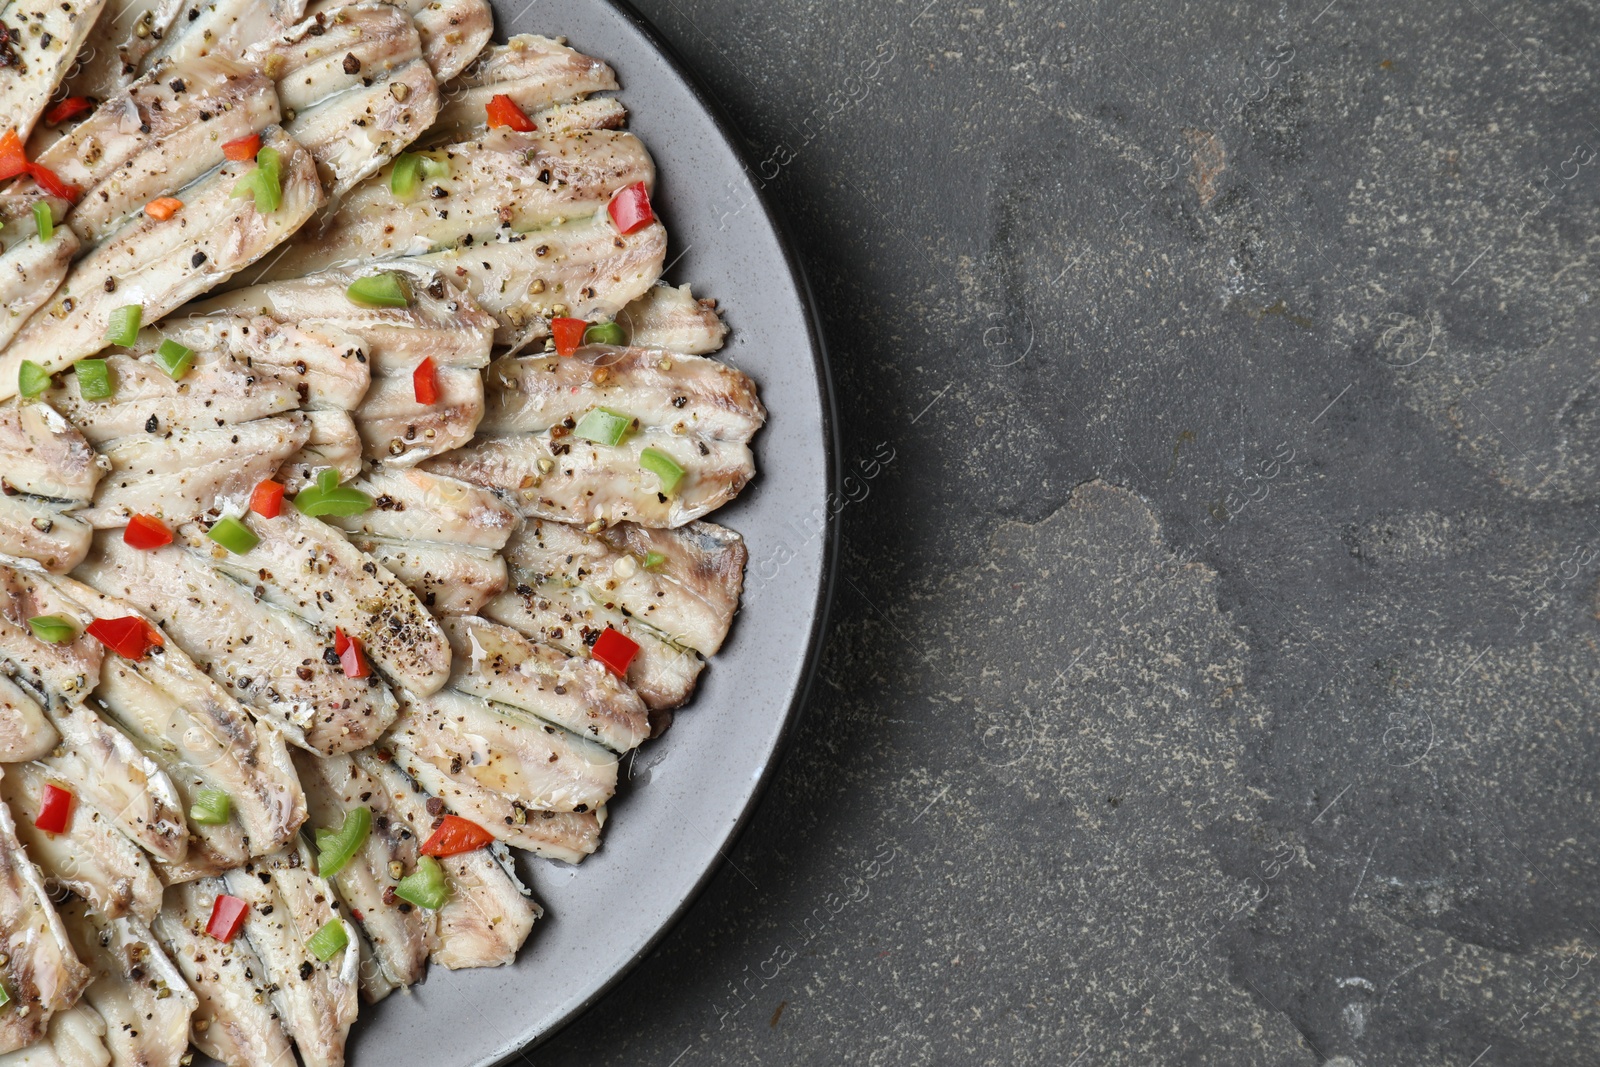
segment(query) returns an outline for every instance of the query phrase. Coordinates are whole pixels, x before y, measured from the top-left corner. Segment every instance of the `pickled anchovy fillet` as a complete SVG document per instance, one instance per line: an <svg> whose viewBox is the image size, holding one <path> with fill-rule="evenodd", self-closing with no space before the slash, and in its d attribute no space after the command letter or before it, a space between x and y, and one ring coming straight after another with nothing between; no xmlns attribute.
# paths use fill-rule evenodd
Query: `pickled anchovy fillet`
<svg viewBox="0 0 1600 1067"><path fill-rule="evenodd" d="M82 186L84 192L66 213L66 225L88 245L103 239L155 197L174 193L222 161L221 144L278 122L279 108L272 82L250 67L219 57L197 60L141 79L107 100L37 157L63 180ZM31 201L44 193L31 178L25 177L0 194L0 218L15 217L31 210Z"/></svg>
<svg viewBox="0 0 1600 1067"><path fill-rule="evenodd" d="M720 649L738 608L748 551L740 534L706 521L668 530L623 523L595 533L564 523L529 522L507 543L505 555L516 582L546 576L567 585L584 587L593 601L615 606L680 644L710 656ZM653 555L660 558L654 567L643 566Z"/></svg>
<svg viewBox="0 0 1600 1067"><path fill-rule="evenodd" d="M51 889L67 889L90 903L98 914L111 919L131 915L148 922L160 906L162 886L148 858L87 795L76 796L67 834L49 834L34 827L47 783L76 792L81 787L38 764L23 764L5 768L5 775L0 780L0 793L15 817L18 836L33 861L40 866Z"/></svg>
<svg viewBox="0 0 1600 1067"><path fill-rule="evenodd" d="M34 697L4 674L0 672L0 763L18 763L43 757L51 751L60 740L59 735L47 717L43 708Z"/></svg>
<svg viewBox="0 0 1600 1067"><path fill-rule="evenodd" d="M86 41L68 78L59 88L57 95L87 97L103 103L134 81L145 56L159 44L185 5L181 0L108 0ZM36 129L33 140L37 142L41 131ZM30 158L39 157L30 150Z"/></svg>
<svg viewBox="0 0 1600 1067"><path fill-rule="evenodd" d="M398 744L392 748L392 760L425 791L441 799L449 810L480 825L508 846L529 851L539 856L575 864L598 849L600 841L601 812L576 813L530 810L513 798L450 777Z"/></svg>
<svg viewBox="0 0 1600 1067"><path fill-rule="evenodd" d="M365 655L375 666L415 693L428 694L440 688L449 676L450 650L441 630L413 594L401 582L348 543L342 532L317 520L307 518L288 505L271 521L252 515L243 520L261 540L245 557L225 553L215 564L220 570L254 589L259 587L263 598L311 623L326 634L339 629L361 642ZM207 553L213 545L198 524L188 524L176 531L178 544Z"/></svg>
<svg viewBox="0 0 1600 1067"><path fill-rule="evenodd" d="M185 208L164 223L141 214L121 225L73 266L54 299L32 316L0 357L0 400L14 394L20 363L27 358L54 372L104 348L107 323L112 310L129 305L141 306L145 320L153 321L265 255L293 233L322 204L324 197L310 154L281 131L273 127L264 134L263 142L281 155L282 201L277 211L261 214L252 197L232 195L239 180L254 164L229 162L179 192Z"/></svg>
<svg viewBox="0 0 1600 1067"><path fill-rule="evenodd" d="M708 355L720 349L726 340L728 328L717 312L714 300L696 300L688 284L676 287L659 283L618 313L615 321L625 329L630 344L634 346L695 355Z"/></svg>
<svg viewBox="0 0 1600 1067"><path fill-rule="evenodd" d="M51 1015L44 1039L17 1051L0 1055L0 1067L108 1067L111 1058L105 1044L106 1025L97 1012L81 1000L76 1006Z"/></svg>
<svg viewBox="0 0 1600 1067"><path fill-rule="evenodd" d="M91 500L110 464L96 453L82 433L49 404L35 401L0 404L0 456L4 456L4 469L0 471L0 481L11 490L42 497L81 502Z"/></svg>
<svg viewBox="0 0 1600 1067"><path fill-rule="evenodd" d="M450 683L462 692L521 709L618 752L630 751L650 735L646 709L639 697L595 661L570 656L547 646L535 645L515 630L476 617L441 619L455 653L455 666Z"/></svg>
<svg viewBox="0 0 1600 1067"><path fill-rule="evenodd" d="M593 93L618 89L615 72L602 61L584 55L549 38L535 35L516 35L505 44L486 47L472 64L444 87L445 105L428 136L430 140L448 139L459 140L486 126L486 104L495 95L507 95L529 115L552 105L577 101Z"/></svg>
<svg viewBox="0 0 1600 1067"><path fill-rule="evenodd" d="M492 491L457 480L413 469L382 468L370 471L356 486L374 497L374 507L355 517L334 517L329 520L349 532L375 538L432 542L498 551L506 544L519 519Z"/></svg>
<svg viewBox="0 0 1600 1067"><path fill-rule="evenodd" d="M518 349L549 335L548 318L554 314L590 320L610 319L655 284L665 263L666 231L657 221L629 235L620 235L604 211L590 218L513 235L500 240L415 257L412 262L439 270L466 288L481 307L497 318L496 343Z"/></svg>
<svg viewBox="0 0 1600 1067"><path fill-rule="evenodd" d="M32 497L0 495L0 554L32 560L54 573L66 573L85 559L92 539L93 528L66 510L72 506Z"/></svg>
<svg viewBox="0 0 1600 1067"><path fill-rule="evenodd" d="M481 608L506 588L507 571L503 560L494 551L458 545L443 545L368 537L353 533L351 542L406 584L435 616L478 614Z"/></svg>
<svg viewBox="0 0 1600 1067"><path fill-rule="evenodd" d="M448 145L425 154L426 161L444 172L422 178L407 196L392 191L393 165L373 176L343 201L318 232L293 242L286 254L273 262L266 279L299 277L329 267L425 253L493 238L497 233L529 231L557 220L590 216L603 209L616 191L641 180L653 188L656 173L648 152L633 134L611 131L588 131L561 134L521 133L503 128L488 131L476 141Z"/></svg>
<svg viewBox="0 0 1600 1067"><path fill-rule="evenodd" d="M274 478L283 484L291 495L315 482L319 471L330 468L336 471L341 482L355 478L362 468L362 440L354 421L347 413L331 409L311 409L304 412L310 431L306 442L301 449L287 458Z"/></svg>
<svg viewBox="0 0 1600 1067"><path fill-rule="evenodd" d="M227 891L221 879L207 878L168 887L162 909L151 925L169 957L182 973L198 1001L191 1025L191 1040L203 1053L227 1064L242 1067L295 1067L295 1056L269 993L272 980L248 938L235 936L231 942L222 942L205 932L217 896Z"/></svg>
<svg viewBox="0 0 1600 1067"><path fill-rule="evenodd" d="M0 8L0 19L11 31L10 54L5 76L0 82L0 131L15 128L24 142L44 111L53 91L74 63L80 49L105 5L105 0L14 0Z"/></svg>
<svg viewBox="0 0 1600 1067"><path fill-rule="evenodd" d="M349 811L365 805L372 814L371 831L357 854L332 877L340 897L360 927L386 980L376 984L364 980L363 994L375 1001L394 987L406 987L421 979L437 935L436 913L426 908L402 907L391 891L398 882L391 865L396 863L403 872L414 868L422 839L407 821L399 816L388 793L373 776L348 754L323 759L298 754L295 761L307 794L313 826L338 830Z"/></svg>
<svg viewBox="0 0 1600 1067"><path fill-rule="evenodd" d="M63 225L56 228L49 242L39 241L36 233L24 232L23 225L14 223L0 231L0 322L0 350L8 344L32 314L49 301L68 272L72 260L80 251L80 242L71 229Z"/></svg>
<svg viewBox="0 0 1600 1067"><path fill-rule="evenodd" d="M314 861L302 842L283 851L251 862L223 876L229 893L251 904L250 916L242 929L273 980L269 992L285 1029L293 1039L305 1067L338 1067L343 1064L346 1037L357 1013L359 951L355 931L336 911L326 883L313 873ZM348 939L347 947L327 961L319 960L306 945L313 935L330 921L344 924Z"/></svg>
<svg viewBox="0 0 1600 1067"><path fill-rule="evenodd" d="M136 918L109 918L74 900L63 907L62 917L76 949L95 976L84 993L84 999L107 1023L105 1039L114 1067L178 1067L188 1052L190 1023L199 1002L144 920ZM159 889L151 898L152 907L160 902Z"/></svg>
<svg viewBox="0 0 1600 1067"><path fill-rule="evenodd" d="M18 842L11 812L0 804L0 948L5 955L0 967L0 978L11 999L7 1010L0 1014L0 1053L14 1051L41 1039L53 1013L72 1007L91 978L89 972L77 958L64 928L35 869Z"/></svg>
<svg viewBox="0 0 1600 1067"><path fill-rule="evenodd" d="M293 412L284 415L251 421L230 428L180 429L167 433L130 435L101 444L101 454L111 463L112 473L100 484L92 507L79 514L98 528L122 527L133 514L149 514L176 524L219 510L232 500L246 495L261 481L271 476L310 439L311 423L303 413Z"/></svg>
<svg viewBox="0 0 1600 1067"><path fill-rule="evenodd" d="M325 755L351 751L374 741L393 721L399 708L387 689L372 679L352 679L325 658L333 639L298 616L275 606L215 567L210 555L172 546L152 551L138 551L126 545L118 534L103 534L94 560L78 573L102 590L135 603L155 619L164 632L244 705L273 722L296 744Z"/></svg>

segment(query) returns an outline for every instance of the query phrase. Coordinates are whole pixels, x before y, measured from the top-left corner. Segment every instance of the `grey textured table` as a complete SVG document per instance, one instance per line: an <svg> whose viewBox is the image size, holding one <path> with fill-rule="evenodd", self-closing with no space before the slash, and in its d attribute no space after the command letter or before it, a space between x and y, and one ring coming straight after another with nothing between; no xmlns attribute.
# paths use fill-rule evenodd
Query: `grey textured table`
<svg viewBox="0 0 1600 1067"><path fill-rule="evenodd" d="M1594 59L1600 4L1559 2L990 4L873 0L845 5L654 0L640 5L723 101L798 236L831 342L852 500L842 509L842 577L817 687L768 796L710 889L661 947L601 1004L526 1061L544 1065L859 1064L1600 1064L1600 921L1595 824L1600 454L1600 157Z"/></svg>

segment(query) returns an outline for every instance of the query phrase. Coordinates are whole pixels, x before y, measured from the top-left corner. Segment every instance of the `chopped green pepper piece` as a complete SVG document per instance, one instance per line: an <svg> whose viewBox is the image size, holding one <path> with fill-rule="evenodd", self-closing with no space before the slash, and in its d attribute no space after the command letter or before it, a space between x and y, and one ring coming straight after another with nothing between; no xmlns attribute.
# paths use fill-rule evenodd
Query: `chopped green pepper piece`
<svg viewBox="0 0 1600 1067"><path fill-rule="evenodd" d="M653 570L661 566L666 560L665 554L653 551L647 553L643 566L648 570Z"/></svg>
<svg viewBox="0 0 1600 1067"><path fill-rule="evenodd" d="M395 160L390 181L391 193L401 197L409 197L415 194L420 183L422 157L416 153L402 152Z"/></svg>
<svg viewBox="0 0 1600 1067"><path fill-rule="evenodd" d="M231 802L229 795L224 791L212 788L201 788L188 812L191 821L204 825L220 825L225 824L230 820Z"/></svg>
<svg viewBox="0 0 1600 1067"><path fill-rule="evenodd" d="M348 811L340 828L336 831L328 829L318 829L315 834L316 843L318 847L317 873L323 877L331 877L344 867L363 845L370 831L372 819L369 807L361 806Z"/></svg>
<svg viewBox="0 0 1600 1067"><path fill-rule="evenodd" d="M10 1003L11 999L9 992L6 988L3 983L0 983L0 1008Z"/></svg>
<svg viewBox="0 0 1600 1067"><path fill-rule="evenodd" d="M74 367L81 397L85 400L92 401L111 399L115 391L108 364L104 359L82 359Z"/></svg>
<svg viewBox="0 0 1600 1067"><path fill-rule="evenodd" d="M227 516L216 522L207 533L210 539L232 553L241 555L250 552L259 542L259 537L255 534L237 517Z"/></svg>
<svg viewBox="0 0 1600 1067"><path fill-rule="evenodd" d="M51 375L42 365L30 360L23 360L19 366L17 390L21 396L27 398L37 397L50 385Z"/></svg>
<svg viewBox="0 0 1600 1067"><path fill-rule="evenodd" d="M442 867L432 856L419 857L417 866L413 873L401 879L394 889L396 896L420 907L438 911L450 897L450 888Z"/></svg>
<svg viewBox="0 0 1600 1067"><path fill-rule="evenodd" d="M586 414L579 422L573 432L575 436L603 445L614 446L619 443L632 423L632 418L602 407L597 407Z"/></svg>
<svg viewBox="0 0 1600 1067"><path fill-rule="evenodd" d="M303 514L309 517L319 517L325 515L348 517L361 514L370 509L373 503L371 496L361 491L348 486L340 486L338 482L338 471L330 467L319 471L316 485L304 489L293 498L294 505Z"/></svg>
<svg viewBox="0 0 1600 1067"><path fill-rule="evenodd" d="M324 924L307 942L307 948L319 961L326 962L345 949L349 943L348 934L344 925L340 920L334 919Z"/></svg>
<svg viewBox="0 0 1600 1067"><path fill-rule="evenodd" d="M626 335L621 325L612 321L593 324L586 329L583 339L584 344L600 344L618 346L626 343Z"/></svg>
<svg viewBox="0 0 1600 1067"><path fill-rule="evenodd" d="M43 641L54 644L62 644L73 640L76 634L76 629L72 622L60 615L32 616L28 621L29 626L36 637Z"/></svg>
<svg viewBox="0 0 1600 1067"><path fill-rule="evenodd" d="M407 287L400 275L394 272L383 272L358 279L347 287L347 296L351 301L364 306L379 307L407 307L410 303L410 295Z"/></svg>
<svg viewBox="0 0 1600 1067"><path fill-rule="evenodd" d="M138 305L126 305L113 310L108 317L107 331L104 340L109 345L132 346L136 341L142 318L142 307Z"/></svg>
<svg viewBox="0 0 1600 1067"><path fill-rule="evenodd" d="M39 200L34 203L32 210L39 238L42 243L46 243L53 239L54 225L53 214L49 205L45 200Z"/></svg>
<svg viewBox="0 0 1600 1067"><path fill-rule="evenodd" d="M194 350L170 339L164 339L156 351L155 360L173 380L181 379L191 367L194 360Z"/></svg>
<svg viewBox="0 0 1600 1067"><path fill-rule="evenodd" d="M642 469L657 475L661 483L661 493L670 495L676 488L685 472L669 455L655 448L645 448L640 456L640 465Z"/></svg>
<svg viewBox="0 0 1600 1067"><path fill-rule="evenodd" d="M281 172L281 156L274 148L264 147L257 152L255 167L240 178L230 194L235 197L253 195L258 212L265 213L275 212L281 207L282 199Z"/></svg>

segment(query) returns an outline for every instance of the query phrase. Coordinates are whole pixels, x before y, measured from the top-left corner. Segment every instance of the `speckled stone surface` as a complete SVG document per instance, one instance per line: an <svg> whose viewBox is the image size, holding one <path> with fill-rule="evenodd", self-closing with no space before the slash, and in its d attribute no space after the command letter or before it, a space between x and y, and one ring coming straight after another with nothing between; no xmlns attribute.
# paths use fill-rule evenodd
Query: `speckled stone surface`
<svg viewBox="0 0 1600 1067"><path fill-rule="evenodd" d="M1600 866L1596 827L1600 545L1600 134L1594 54L1600 3L1358 3L736 3L729 0L647 0L639 4L723 101L793 230L820 301L836 374L851 502L842 512L842 577L817 687L767 798L710 889L656 952L595 1009L525 1060L544 1065L925 1064L1531 1065L1600 1063Z"/></svg>

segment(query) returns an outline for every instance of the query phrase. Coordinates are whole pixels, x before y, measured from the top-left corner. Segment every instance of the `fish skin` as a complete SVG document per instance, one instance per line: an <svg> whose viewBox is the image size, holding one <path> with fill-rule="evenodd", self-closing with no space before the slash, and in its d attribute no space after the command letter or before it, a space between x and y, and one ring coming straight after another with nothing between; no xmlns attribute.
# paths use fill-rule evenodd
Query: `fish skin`
<svg viewBox="0 0 1600 1067"><path fill-rule="evenodd" d="M530 812L513 799L449 777L402 746L394 745L389 750L396 765L419 784L422 789L442 800L449 811L475 822L510 847L529 851L541 857L576 864L599 848L601 821L598 813Z"/></svg>
<svg viewBox="0 0 1600 1067"><path fill-rule="evenodd" d="M569 656L556 649L535 644L516 631L481 618L465 617L440 620L456 656L450 684L464 693L516 707L617 752L627 752L649 737L650 729L645 707L638 696L595 661Z"/></svg>
<svg viewBox="0 0 1600 1067"><path fill-rule="evenodd" d="M5 457L4 471L0 473L0 481L14 491L58 500L85 502L91 500L110 464L96 453L82 433L49 403L36 401L20 401L0 405L0 454Z"/></svg>
<svg viewBox="0 0 1600 1067"><path fill-rule="evenodd" d="M451 688L427 698L406 701L389 738L451 779L517 800L527 809L578 812L599 810L616 792L619 758L614 752L509 705L497 704Z"/></svg>
<svg viewBox="0 0 1600 1067"><path fill-rule="evenodd" d="M476 438L472 444L426 462L424 469L502 491L529 517L583 525L631 522L650 527L679 527L700 518L734 499L755 475L754 458L744 443L679 437L667 431L647 427L608 447L575 438L559 425L542 434ZM660 478L641 467L640 457L647 447L668 455L685 472L671 497L660 494Z"/></svg>
<svg viewBox="0 0 1600 1067"><path fill-rule="evenodd" d="M258 483L268 478L307 443L312 425L304 413L294 412L226 428L181 429L168 434L136 434L102 443L101 455L112 463L112 473L101 483L92 506L79 514L99 529L125 526L131 514L145 514L161 518L169 525L191 520L247 497Z"/></svg>
<svg viewBox="0 0 1600 1067"><path fill-rule="evenodd" d="M7 766L0 782L0 793L15 818L18 838L45 876L47 887L70 890L93 906L97 914L113 919L131 915L148 922L159 908L162 886L146 854L114 825L114 821L96 807L90 796L76 795L67 833L53 834L39 830L33 825L40 812L39 801L46 784L53 784L81 795L80 787L36 763Z"/></svg>
<svg viewBox="0 0 1600 1067"><path fill-rule="evenodd" d="M406 584L434 615L475 615L487 603L505 589L508 580L504 561L492 550L423 542L372 538L352 533L351 542Z"/></svg>
<svg viewBox="0 0 1600 1067"><path fill-rule="evenodd" d="M709 522L698 522L674 529L657 529L626 523L593 533L567 523L526 522L506 545L504 554L516 583L543 575L570 586L583 586L595 602L616 604L634 618L669 637L673 642L711 656L721 648L738 608L749 551L739 533ZM658 567L646 570L641 564L653 552L665 557Z"/></svg>
<svg viewBox="0 0 1600 1067"><path fill-rule="evenodd" d="M439 689L449 677L451 650L440 628L404 584L350 545L341 531L286 506L274 520L264 520L252 514L241 519L261 540L245 557L223 553L215 565L241 582L262 587L264 597L329 634L339 627L362 643L363 651L372 664L411 691L425 695ZM199 524L186 524L175 531L178 543L208 553L213 546Z"/></svg>
<svg viewBox="0 0 1600 1067"><path fill-rule="evenodd" d="M688 283L677 287L659 282L647 292L629 304L617 316L615 321L625 329L631 346L692 355L710 355L723 347L729 331L717 310L715 300L696 300Z"/></svg>
<svg viewBox="0 0 1600 1067"><path fill-rule="evenodd" d="M163 907L151 925L167 954L183 974L198 1002L191 1026L191 1041L206 1055L235 1067L295 1067L297 1060L268 993L271 981L261 960L247 938L239 936L224 944L204 932L217 896L227 890L219 879L207 878L167 887Z"/></svg>
<svg viewBox="0 0 1600 1067"><path fill-rule="evenodd" d="M398 713L398 705L386 688L367 679L350 679L323 658L333 639L293 614L256 598L250 588L216 570L209 555L174 546L148 551L132 550L116 533L100 534L98 552L79 574L105 592L130 600L152 616L167 636L200 664L220 685L256 715L272 721L292 743L323 755L347 752L371 743L387 729Z"/></svg>
<svg viewBox="0 0 1600 1067"><path fill-rule="evenodd" d="M76 375L63 375L60 384L41 395L93 445L101 445L118 438L188 429L216 429L295 411L300 405L295 387L228 354L201 353L181 381L176 381L153 360L115 352L104 357L116 392L109 400L83 401Z"/></svg>
<svg viewBox="0 0 1600 1067"><path fill-rule="evenodd" d="M12 813L0 804L0 948L5 955L0 974L12 1002L0 1017L0 1053L12 1052L43 1038L50 1016L73 1006L92 977L74 953L65 929L50 900L37 870L24 852L16 834Z"/></svg>
<svg viewBox="0 0 1600 1067"><path fill-rule="evenodd" d="M74 946L95 977L82 996L108 1024L105 1039L114 1067L178 1067L189 1049L190 1020L199 1002L142 918L108 918L75 899L62 907L61 914ZM159 888L150 902L159 904Z"/></svg>
<svg viewBox="0 0 1600 1067"><path fill-rule="evenodd" d="M603 210L617 191L639 181L654 189L656 169L643 144L631 133L607 130L552 134L524 133L502 128L487 131L475 141L446 145L425 153L426 158L446 165L449 173L424 179L408 198L392 192L393 163L374 175L347 196L315 235L301 236L273 265L265 280L298 277L331 267L347 267L371 260L410 256L491 240L506 230L525 232L565 219L589 217Z"/></svg>
<svg viewBox="0 0 1600 1067"><path fill-rule="evenodd" d="M20 495L6 496L0 493L0 554L32 560L54 573L66 573L83 561L92 542L93 528L64 509L72 506Z"/></svg>
<svg viewBox="0 0 1600 1067"><path fill-rule="evenodd" d="M328 518L350 534L401 541L421 541L497 551L505 546L519 520L517 514L489 490L461 481L414 469L373 468L355 486L373 497L375 506L357 516Z"/></svg>
<svg viewBox="0 0 1600 1067"><path fill-rule="evenodd" d="M507 95L528 115L551 106L580 100L593 93L615 90L619 87L614 71L606 63L539 35L516 35L504 45L492 45L482 50L474 61L445 87L445 103L428 138L432 140L461 140L486 127L486 106L492 95Z"/></svg>
<svg viewBox="0 0 1600 1067"><path fill-rule="evenodd" d="M49 4L39 0L14 0L0 9L0 21L11 29L15 60L6 67L6 77L0 80L0 130L15 128L24 143L46 109L55 88L75 62L79 52L104 7L106 0L68 0Z"/></svg>
<svg viewBox="0 0 1600 1067"><path fill-rule="evenodd" d="M500 358L487 369L486 412L479 428L484 435L539 434L569 419L572 427L594 408L604 407L635 419L634 428L664 429L681 438L748 443L765 423L766 415L753 381L739 370L709 358L636 347L585 345L568 357L541 354Z"/></svg>
<svg viewBox="0 0 1600 1067"><path fill-rule="evenodd" d="M32 237L22 234L20 225L13 223L11 235L0 231L0 243L5 246L0 255L0 350L6 346L34 312L48 303L67 274L73 259L79 252L81 244L75 233L65 225L58 225L49 242L38 241L36 231Z"/></svg>
<svg viewBox="0 0 1600 1067"><path fill-rule="evenodd" d="M20 763L44 757L59 743L59 735L36 698L0 672L0 763Z"/></svg>
<svg viewBox="0 0 1600 1067"><path fill-rule="evenodd" d="M251 913L240 934L251 942L271 978L270 996L286 1031L293 1039L305 1067L342 1067L348 1030L356 1018L358 1007L359 936L349 922L337 915L325 882L313 873L314 860L302 840L289 847L228 872L222 877L229 893L251 904ZM305 944L325 923L338 921L346 928L348 947L327 961L319 961Z"/></svg>
<svg viewBox="0 0 1600 1067"><path fill-rule="evenodd" d="M275 127L264 132L264 145L279 150L282 160L282 205L275 213L260 214L252 197L231 195L237 181L253 164L229 162L182 190L185 209L165 224L142 214L123 224L74 265L52 301L35 313L0 357L0 400L15 394L18 367L27 358L55 372L106 347L104 333L110 311L133 303L142 306L144 319L153 321L268 253L311 217L325 199L309 152ZM113 280L113 291L107 292L104 282Z"/></svg>
<svg viewBox="0 0 1600 1067"><path fill-rule="evenodd" d="M498 240L414 257L412 262L441 271L467 289L483 309L496 317L495 343L518 350L549 335L548 318L561 306L567 316L591 321L611 319L626 306L649 289L661 274L665 260L666 232L658 220L628 236L619 235L605 212L591 217Z"/></svg>
<svg viewBox="0 0 1600 1067"><path fill-rule="evenodd" d="M437 937L436 912L425 908L400 908L389 891L398 881L391 873L392 862L410 871L415 865L422 837L397 810L388 790L362 765L361 756L342 755L323 759L296 753L295 761L307 794L312 822L319 828L338 829L350 810L366 805L372 813L372 828L358 853L331 878L342 902L360 927L386 982L377 984L364 980L363 993L372 1002L394 987L407 987L421 979Z"/></svg>

